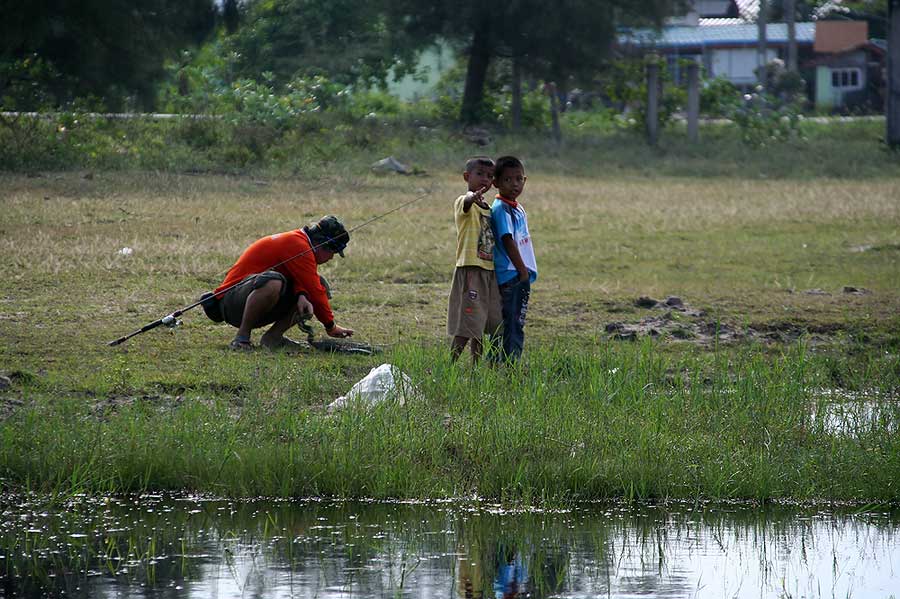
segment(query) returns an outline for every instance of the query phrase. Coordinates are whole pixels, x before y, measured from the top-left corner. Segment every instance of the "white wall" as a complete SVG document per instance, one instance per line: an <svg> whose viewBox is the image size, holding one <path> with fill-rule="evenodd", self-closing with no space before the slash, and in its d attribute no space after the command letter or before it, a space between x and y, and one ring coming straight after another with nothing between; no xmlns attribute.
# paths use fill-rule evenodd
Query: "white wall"
<svg viewBox="0 0 900 599"><path fill-rule="evenodd" d="M396 82L393 78L393 72L389 73L387 82L388 92L405 101L410 101L428 96L442 75L456 64L456 56L448 44L442 43L431 47L422 52L416 68L419 76L407 75Z"/></svg>
<svg viewBox="0 0 900 599"><path fill-rule="evenodd" d="M723 76L733 83L740 85L753 84L758 80L754 72L757 67L757 48L736 48L732 49L712 50L712 77ZM770 48L767 52L767 63L777 57L777 52Z"/></svg>

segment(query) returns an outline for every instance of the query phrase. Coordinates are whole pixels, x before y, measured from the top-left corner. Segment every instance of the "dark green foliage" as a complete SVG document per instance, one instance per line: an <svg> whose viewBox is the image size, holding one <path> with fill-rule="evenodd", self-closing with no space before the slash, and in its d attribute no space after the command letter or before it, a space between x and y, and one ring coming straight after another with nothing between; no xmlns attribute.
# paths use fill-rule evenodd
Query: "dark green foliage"
<svg viewBox="0 0 900 599"><path fill-rule="evenodd" d="M238 0L224 0L223 5L223 10L222 14L225 27L226 33L231 34L236 32L240 24L241 18L240 10L238 4Z"/></svg>
<svg viewBox="0 0 900 599"><path fill-rule="evenodd" d="M700 110L702 114L712 117L722 117L726 115L740 102L741 96L740 92L735 85L723 77L717 77L703 82L700 93Z"/></svg>
<svg viewBox="0 0 900 599"><path fill-rule="evenodd" d="M55 106L71 103L75 98L101 97L108 109L120 109L131 100L143 107L151 107L155 92L155 85L163 75L163 60L184 45L201 42L211 30L216 17L213 0L147 0L140 2L121 0L84 0L77 2L62 0L30 0L26 2L15 2L3 9L3 18L0 22L0 94L6 98L6 104L22 110L36 110L48 104ZM22 89L18 82L31 76L34 64L43 64L48 72L58 73L56 77L42 77L35 81L40 97L35 97L36 92Z"/></svg>
<svg viewBox="0 0 900 599"><path fill-rule="evenodd" d="M387 50L385 32L379 2L360 3L353 0L259 0L248 5L245 23L229 43L236 55L236 76L257 79L262 72L272 73L272 83L283 86L296 77L326 76L341 83L376 82L383 80L392 61Z"/></svg>

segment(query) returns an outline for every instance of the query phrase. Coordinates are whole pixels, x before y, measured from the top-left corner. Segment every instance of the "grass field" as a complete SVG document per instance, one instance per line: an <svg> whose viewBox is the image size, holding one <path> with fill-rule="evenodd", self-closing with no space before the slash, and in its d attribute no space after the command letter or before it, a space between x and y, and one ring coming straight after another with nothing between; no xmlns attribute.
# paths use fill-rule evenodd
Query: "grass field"
<svg viewBox="0 0 900 599"><path fill-rule="evenodd" d="M472 493L526 501L614 497L781 498L897 501L900 496L900 448L896 433L900 412L900 180L891 166L838 177L793 175L779 162L790 150L772 151L774 178L719 170L714 154L684 158L699 173L676 175L665 166L678 157L647 154L645 163L610 169L595 156L548 149L523 154L529 177L523 200L529 215L540 272L532 297L523 365L495 370L449 362L445 336L446 303L456 242L450 203L465 188L457 165L441 152L423 160L428 174L410 177L372 175L359 157L311 176L190 175L167 171L74 171L0 175L0 336L0 368L12 383L1 391L0 475L8 486L67 492L188 488L230 494L433 497ZM346 259L336 258L321 270L332 283L337 323L354 328L359 339L386 348L376 357L227 352L233 329L209 322L198 308L187 313L179 329L157 329L112 349L107 342L192 302L220 282L238 254L259 236L301 226L332 212L353 228L406 202L410 206L353 231ZM398 364L424 392L421 401L326 416L323 407L382 361ZM829 402L823 390L874 397L875 419L852 433L837 432L815 417ZM685 310L638 306L640 296L664 300L672 295L682 299ZM813 171L812 157L798 161L797 173Z"/></svg>

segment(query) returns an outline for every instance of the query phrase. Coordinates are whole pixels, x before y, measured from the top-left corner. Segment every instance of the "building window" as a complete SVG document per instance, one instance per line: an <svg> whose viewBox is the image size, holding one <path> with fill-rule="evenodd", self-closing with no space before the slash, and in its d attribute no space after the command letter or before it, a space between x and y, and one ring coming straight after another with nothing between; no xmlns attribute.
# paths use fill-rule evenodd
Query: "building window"
<svg viewBox="0 0 900 599"><path fill-rule="evenodd" d="M831 71L832 81L832 87L837 89L846 90L861 89L861 73L859 68L846 68L844 69L834 69Z"/></svg>

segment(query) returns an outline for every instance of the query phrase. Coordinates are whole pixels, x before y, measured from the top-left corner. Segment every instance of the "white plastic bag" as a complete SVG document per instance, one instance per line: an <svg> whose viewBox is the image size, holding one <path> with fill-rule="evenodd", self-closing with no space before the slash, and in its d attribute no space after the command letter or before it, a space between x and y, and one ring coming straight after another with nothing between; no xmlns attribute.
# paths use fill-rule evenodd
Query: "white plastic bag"
<svg viewBox="0 0 900 599"><path fill-rule="evenodd" d="M353 385L346 395L339 397L325 408L330 413L346 407L352 402L359 402L367 407L372 407L388 399L395 400L402 406L407 398L413 399L418 398L420 394L406 374L390 364L383 364L374 368L362 379Z"/></svg>

